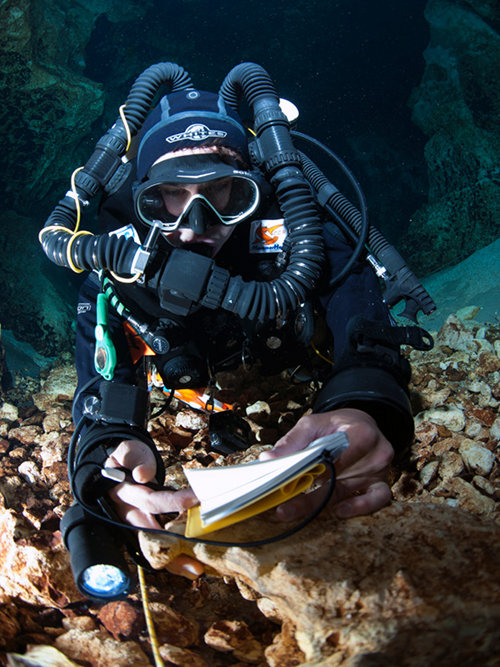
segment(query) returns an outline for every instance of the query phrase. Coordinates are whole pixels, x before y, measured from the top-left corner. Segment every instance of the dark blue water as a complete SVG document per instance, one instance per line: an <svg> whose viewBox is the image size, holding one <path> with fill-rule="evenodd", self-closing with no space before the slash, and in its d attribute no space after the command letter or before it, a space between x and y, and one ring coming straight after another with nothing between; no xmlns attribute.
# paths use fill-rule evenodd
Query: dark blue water
<svg viewBox="0 0 500 667"><path fill-rule="evenodd" d="M422 54L429 40L428 26L423 15L425 0L367 2L363 0L296 2L251 3L238 1L213 3L156 0L141 22L113 24L104 16L99 19L87 48L85 76L103 83L108 95L107 121L112 122L116 115L116 105L123 101L134 78L151 63L170 60L187 68L198 88L217 89L231 67L243 61L257 62L267 69L277 85L279 94L294 101L302 112L298 129L324 141L347 162L357 175L368 196L372 221L396 242L406 229L410 216L425 200L427 193L426 169L423 157L425 138L411 120L408 98L422 76L424 63Z"/></svg>

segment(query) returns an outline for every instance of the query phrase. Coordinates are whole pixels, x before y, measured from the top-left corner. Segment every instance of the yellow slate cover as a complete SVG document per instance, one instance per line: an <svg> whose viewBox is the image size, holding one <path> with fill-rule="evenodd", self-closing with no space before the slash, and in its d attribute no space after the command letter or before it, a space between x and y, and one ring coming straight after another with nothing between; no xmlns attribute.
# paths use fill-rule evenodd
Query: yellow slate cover
<svg viewBox="0 0 500 667"><path fill-rule="evenodd" d="M300 472L294 477L278 488L273 489L249 502L246 506L227 516L206 526L201 519L200 505L188 509L188 516L185 531L185 537L196 537L216 531L261 513L282 503L307 490L311 485L316 477L322 474L325 470L325 466L321 463L314 463L309 468Z"/></svg>

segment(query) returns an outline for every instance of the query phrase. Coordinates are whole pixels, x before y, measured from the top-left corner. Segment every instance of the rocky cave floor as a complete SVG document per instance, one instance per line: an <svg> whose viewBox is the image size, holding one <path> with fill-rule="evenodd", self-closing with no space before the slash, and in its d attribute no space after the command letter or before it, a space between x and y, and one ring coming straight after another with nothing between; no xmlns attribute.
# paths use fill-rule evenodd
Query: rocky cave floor
<svg viewBox="0 0 500 667"><path fill-rule="evenodd" d="M66 474L66 453L73 429L71 418L71 398L76 381L69 357L63 360L40 381L19 376L13 389L6 393L0 411L0 560L0 663L4 665L36 664L109 666L154 664L138 591L125 600L100 606L83 599L73 585L68 556L60 541L59 520L72 501ZM390 477L395 502L446 505L497 525L500 490L498 443L500 436L500 325L480 323L451 315L441 329L432 352L407 352L413 369L412 400L416 416L416 437L409 456L394 463ZM167 665L216 666L270 665L277 667L306 664L293 631L287 630L286 650L276 650L276 641L282 629L278 618L265 616L265 605L256 604L255 597L229 577L212 572L192 581L165 572L146 572L151 611L163 660ZM265 443L271 443L290 428L311 405L313 391L308 384L291 385L280 376L257 381L251 372L222 377L218 398L238 397L234 407L249 420L256 443L245 455L226 457L226 463L254 458ZM207 427L204 415L174 403L166 411L151 420L150 429L168 468L170 480L177 478L180 464L205 465L224 462L222 455L207 452ZM153 413L160 407L161 395L153 392ZM349 664L340 658L328 664ZM33 662L19 656L27 651Z"/></svg>

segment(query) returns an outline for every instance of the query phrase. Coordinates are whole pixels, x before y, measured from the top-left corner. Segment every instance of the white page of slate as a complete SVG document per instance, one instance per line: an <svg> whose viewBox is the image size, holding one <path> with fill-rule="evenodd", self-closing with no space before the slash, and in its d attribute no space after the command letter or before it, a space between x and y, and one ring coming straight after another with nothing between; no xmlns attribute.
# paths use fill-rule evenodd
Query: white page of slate
<svg viewBox="0 0 500 667"><path fill-rule="evenodd" d="M268 483L271 489L277 477L293 475L294 468L298 471L309 462L313 461L320 451L327 451L336 459L346 449L348 442L345 433L335 433L315 440L308 447L293 454L274 459L231 466L220 466L209 468L184 468L184 472L195 494L202 504L202 516L208 515L216 509L238 500L237 506L240 507L248 502L247 495L250 501L257 490L261 490Z"/></svg>

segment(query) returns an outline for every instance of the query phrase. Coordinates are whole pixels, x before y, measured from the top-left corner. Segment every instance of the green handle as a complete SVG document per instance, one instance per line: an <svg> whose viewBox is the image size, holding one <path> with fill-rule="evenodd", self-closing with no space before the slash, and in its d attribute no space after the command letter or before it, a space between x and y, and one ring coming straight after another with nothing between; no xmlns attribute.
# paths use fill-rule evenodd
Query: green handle
<svg viewBox="0 0 500 667"><path fill-rule="evenodd" d="M101 293L97 295L96 312L97 316L96 319L97 323L95 329L95 346L94 363L96 371L105 379L110 381L113 377L116 364L116 351L112 340L108 330L108 307L106 295Z"/></svg>

